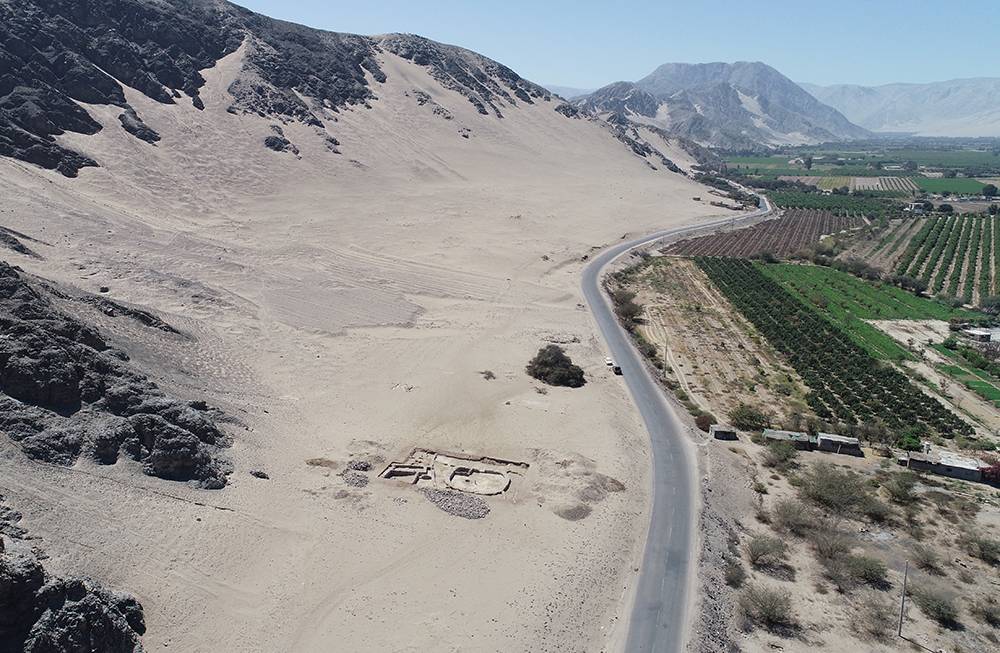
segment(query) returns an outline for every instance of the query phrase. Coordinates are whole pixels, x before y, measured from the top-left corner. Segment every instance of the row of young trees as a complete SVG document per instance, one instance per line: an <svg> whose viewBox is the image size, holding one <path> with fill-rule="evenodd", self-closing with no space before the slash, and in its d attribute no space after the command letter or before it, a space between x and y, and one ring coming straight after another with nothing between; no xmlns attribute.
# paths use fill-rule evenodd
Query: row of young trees
<svg viewBox="0 0 1000 653"><path fill-rule="evenodd" d="M891 365L881 363L854 343L845 332L794 296L748 261L717 258L697 258L696 263L733 304L762 334L775 349L785 355L810 389L806 399L810 407L821 419L846 425L880 421L893 429L902 430L920 424L947 437L972 434L972 428L939 402L916 388L905 375Z"/></svg>

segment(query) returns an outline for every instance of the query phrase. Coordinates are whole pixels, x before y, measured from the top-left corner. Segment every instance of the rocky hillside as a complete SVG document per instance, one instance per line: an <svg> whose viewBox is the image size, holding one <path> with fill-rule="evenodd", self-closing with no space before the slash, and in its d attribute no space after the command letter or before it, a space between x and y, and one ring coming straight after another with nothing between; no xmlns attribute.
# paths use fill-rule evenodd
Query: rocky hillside
<svg viewBox="0 0 1000 653"><path fill-rule="evenodd" d="M200 92L206 82L200 72L246 44L242 75L228 89L233 97L231 112L275 116L321 127L343 107L375 101L386 76L375 58L385 50L427 68L443 87L459 92L482 113L503 117L501 106L550 100L550 93L498 63L464 49L440 44L410 34L370 37L317 30L265 17L220 0L55 0L0 0L0 153L73 176L83 167L97 165L93 159L60 144L57 137L67 132L94 134L103 128L82 104L119 106L121 129L153 145L160 136L127 101L123 84L162 104L189 103L200 110L204 107Z"/></svg>
<svg viewBox="0 0 1000 653"><path fill-rule="evenodd" d="M752 148L764 145L796 144L862 138L868 135L867 131L853 124L836 110L823 104L771 67L757 62L700 64L664 64L638 82L617 82L573 102L581 110L599 114L616 113L638 122L656 124L674 135L708 146L726 148Z"/></svg>
<svg viewBox="0 0 1000 653"><path fill-rule="evenodd" d="M123 315L155 329L177 333L170 326L147 312L125 306L103 297L72 295L28 278L24 273L0 260L0 430L30 458L51 464L72 465L81 456L103 465L115 464L123 454L140 463L145 474L172 480L190 481L206 488L222 488L229 468L216 455L227 439L215 422L216 416L202 402L186 403L169 397L130 364L128 354L112 347L98 331L57 307L55 301L92 303L107 315Z"/></svg>
<svg viewBox="0 0 1000 653"><path fill-rule="evenodd" d="M888 132L905 132L925 136L992 137L1000 136L1000 78L975 78L954 80L924 84L893 84L871 87L852 85L819 86L802 83L802 87L822 102L834 107L855 123L873 131Z"/></svg>

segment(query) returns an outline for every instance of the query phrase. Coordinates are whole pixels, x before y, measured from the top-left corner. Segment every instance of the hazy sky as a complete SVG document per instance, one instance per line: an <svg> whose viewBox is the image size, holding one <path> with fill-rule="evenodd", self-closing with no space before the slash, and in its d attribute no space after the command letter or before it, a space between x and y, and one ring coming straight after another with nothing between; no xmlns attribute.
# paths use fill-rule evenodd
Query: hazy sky
<svg viewBox="0 0 1000 653"><path fill-rule="evenodd" d="M659 2L535 0L448 1L438 0L236 0L240 4L272 16L325 29L366 34L407 31L472 49L506 64L525 77L539 83L578 87L597 87L616 80L637 80L662 63L755 60L770 64L795 81L825 84L848 83L871 85L898 81L923 82L965 77L1000 76L1000 0L876 0L796 1L664 0Z"/></svg>

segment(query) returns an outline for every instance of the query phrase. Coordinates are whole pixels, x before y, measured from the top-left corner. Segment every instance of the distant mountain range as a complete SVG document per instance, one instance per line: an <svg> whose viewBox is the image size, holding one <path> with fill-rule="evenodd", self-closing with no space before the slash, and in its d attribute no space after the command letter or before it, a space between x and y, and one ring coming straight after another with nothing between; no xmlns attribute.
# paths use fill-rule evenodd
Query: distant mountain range
<svg viewBox="0 0 1000 653"><path fill-rule="evenodd" d="M581 88L556 85L544 85L551 92L565 99L572 99L592 93L597 89L593 88Z"/></svg>
<svg viewBox="0 0 1000 653"><path fill-rule="evenodd" d="M878 132L906 132L926 136L1000 136L1000 78L973 78L923 84L893 84L871 87L852 85L819 86L805 83L800 85L819 100L837 109L852 121L870 130Z"/></svg>
<svg viewBox="0 0 1000 653"><path fill-rule="evenodd" d="M837 110L821 102L772 67L759 62L697 64L667 63L636 82L616 82L572 101L577 108L592 115L613 114L637 123L653 125L670 133L705 146L728 148L753 148L762 145L790 145L865 138L871 135L867 130L852 123Z"/></svg>

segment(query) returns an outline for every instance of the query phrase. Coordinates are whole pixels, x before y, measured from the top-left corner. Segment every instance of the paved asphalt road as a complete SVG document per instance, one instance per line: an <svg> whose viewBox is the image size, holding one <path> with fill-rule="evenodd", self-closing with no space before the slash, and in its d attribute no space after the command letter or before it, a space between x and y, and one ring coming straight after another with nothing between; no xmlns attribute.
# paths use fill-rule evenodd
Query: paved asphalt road
<svg viewBox="0 0 1000 653"><path fill-rule="evenodd" d="M664 237L683 235L710 227L751 220L770 211L770 207L764 199L764 208L753 213L659 232L610 247L596 256L583 272L583 292L612 356L621 367L626 384L649 432L653 457L653 499L650 524L628 632L627 652L673 652L683 650L686 627L689 577L697 560L694 537L697 477L682 424L616 319L609 301L601 287L604 268L618 257L639 246Z"/></svg>

